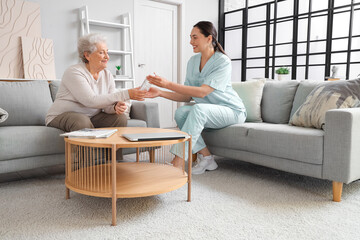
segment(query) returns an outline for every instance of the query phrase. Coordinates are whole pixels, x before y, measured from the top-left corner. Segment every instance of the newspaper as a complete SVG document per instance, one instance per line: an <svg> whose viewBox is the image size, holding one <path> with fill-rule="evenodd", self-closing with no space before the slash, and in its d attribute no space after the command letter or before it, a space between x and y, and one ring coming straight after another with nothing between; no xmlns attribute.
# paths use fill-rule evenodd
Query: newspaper
<svg viewBox="0 0 360 240"><path fill-rule="evenodd" d="M99 138L105 138L109 137L114 134L117 130L118 129L97 129L89 128L85 128L83 129L66 133L62 134L59 135L63 137L74 138L88 138L92 139Z"/></svg>

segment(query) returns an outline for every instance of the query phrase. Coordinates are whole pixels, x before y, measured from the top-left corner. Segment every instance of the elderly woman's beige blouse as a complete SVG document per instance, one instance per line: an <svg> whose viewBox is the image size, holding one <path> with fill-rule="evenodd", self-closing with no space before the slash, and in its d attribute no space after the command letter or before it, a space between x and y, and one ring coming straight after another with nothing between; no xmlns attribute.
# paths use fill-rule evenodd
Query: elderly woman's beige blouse
<svg viewBox="0 0 360 240"><path fill-rule="evenodd" d="M79 63L68 68L64 73L55 101L49 110L45 120L46 126L57 116L65 112L75 112L84 114L90 117L94 116L102 111L106 113L115 114L114 105L116 102L129 100L128 90L120 90L116 89L114 80L110 72L106 69L99 72L99 76L97 80L94 79L92 75L87 69L84 63Z"/></svg>

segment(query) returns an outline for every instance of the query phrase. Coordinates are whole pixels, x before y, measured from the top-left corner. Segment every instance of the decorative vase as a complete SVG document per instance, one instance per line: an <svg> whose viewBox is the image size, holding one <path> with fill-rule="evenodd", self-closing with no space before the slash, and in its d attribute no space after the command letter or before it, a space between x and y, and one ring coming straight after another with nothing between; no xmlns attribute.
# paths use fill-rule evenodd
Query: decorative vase
<svg viewBox="0 0 360 240"><path fill-rule="evenodd" d="M121 75L121 71L120 70L116 70L116 75L118 75L116 76Z"/></svg>
<svg viewBox="0 0 360 240"><path fill-rule="evenodd" d="M277 74L278 76L278 80L281 81L285 80L289 80L289 74Z"/></svg>

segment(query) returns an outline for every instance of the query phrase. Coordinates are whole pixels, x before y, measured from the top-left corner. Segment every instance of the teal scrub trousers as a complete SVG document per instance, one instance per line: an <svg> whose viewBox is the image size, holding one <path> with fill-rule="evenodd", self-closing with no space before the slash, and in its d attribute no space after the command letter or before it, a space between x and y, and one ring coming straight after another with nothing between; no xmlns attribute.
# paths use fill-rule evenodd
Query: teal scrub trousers
<svg viewBox="0 0 360 240"><path fill-rule="evenodd" d="M237 111L225 106L218 105L214 104L199 103L191 106L183 106L177 109L175 113L175 120L180 130L187 133L192 136L192 153L196 153L206 147L206 145L201 135L204 128L217 129L229 126L230 125L240 123L244 123L246 118L246 113L241 111ZM176 144L171 148L170 152L182 158L183 158L183 149L182 144ZM189 159L188 158L188 145L186 142L185 151L185 160Z"/></svg>

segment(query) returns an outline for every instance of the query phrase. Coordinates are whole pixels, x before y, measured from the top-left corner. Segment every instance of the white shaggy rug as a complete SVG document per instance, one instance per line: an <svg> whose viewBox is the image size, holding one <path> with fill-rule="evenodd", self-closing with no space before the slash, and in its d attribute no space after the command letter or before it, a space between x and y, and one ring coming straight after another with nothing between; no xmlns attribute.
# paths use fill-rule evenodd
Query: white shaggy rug
<svg viewBox="0 0 360 240"><path fill-rule="evenodd" d="M179 189L169 193L151 197L128 199L117 199L117 226L111 227L111 199L91 197L71 192L71 199L65 201L64 175L50 176L0 184L0 239L198 239L337 239L360 239L360 181L344 186L342 203L331 202L332 192L331 182L282 172L233 160L218 159L219 169L202 175L193 175L192 202L186 202L187 194L186 185Z"/></svg>

